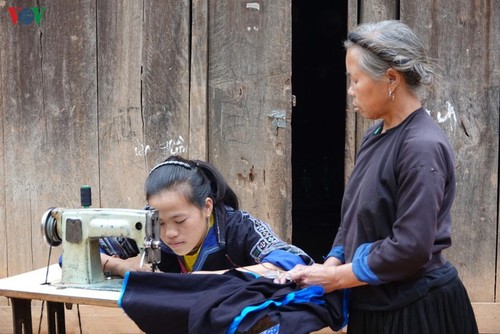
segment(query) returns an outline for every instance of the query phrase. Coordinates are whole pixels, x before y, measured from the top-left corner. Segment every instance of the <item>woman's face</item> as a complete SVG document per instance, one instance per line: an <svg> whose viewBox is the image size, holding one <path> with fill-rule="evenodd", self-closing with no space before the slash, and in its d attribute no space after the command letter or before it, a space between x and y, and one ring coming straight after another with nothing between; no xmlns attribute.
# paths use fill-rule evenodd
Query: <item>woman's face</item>
<svg viewBox="0 0 500 334"><path fill-rule="evenodd" d="M148 204L158 210L161 229L161 239L167 245L178 255L182 256L188 254L201 245L206 235L208 226L208 219L212 211L213 203L211 199L207 198L203 209L199 208L187 200L183 192L174 190L166 190L158 194L150 196Z"/></svg>
<svg viewBox="0 0 500 334"><path fill-rule="evenodd" d="M384 114L388 112L387 105L390 100L389 95L389 80L385 81L382 79L374 79L364 72L363 72L359 66L359 58L360 60L362 50L358 46L354 46L347 49L346 58L346 66L347 74L350 80L348 93L352 98L352 103L354 111L360 113L364 118L371 119L379 119L383 118Z"/></svg>

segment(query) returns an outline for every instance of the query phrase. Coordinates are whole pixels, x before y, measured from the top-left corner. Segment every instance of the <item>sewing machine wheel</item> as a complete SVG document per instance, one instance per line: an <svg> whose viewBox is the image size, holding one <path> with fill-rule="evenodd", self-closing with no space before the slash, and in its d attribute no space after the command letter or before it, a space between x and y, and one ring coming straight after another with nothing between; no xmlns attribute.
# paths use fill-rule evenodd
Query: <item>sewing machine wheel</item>
<svg viewBox="0 0 500 334"><path fill-rule="evenodd" d="M47 243L51 246L58 246L62 243L62 239L59 236L57 232L57 223L56 219L52 215L52 209L47 210L42 217L41 222L41 227L43 236Z"/></svg>

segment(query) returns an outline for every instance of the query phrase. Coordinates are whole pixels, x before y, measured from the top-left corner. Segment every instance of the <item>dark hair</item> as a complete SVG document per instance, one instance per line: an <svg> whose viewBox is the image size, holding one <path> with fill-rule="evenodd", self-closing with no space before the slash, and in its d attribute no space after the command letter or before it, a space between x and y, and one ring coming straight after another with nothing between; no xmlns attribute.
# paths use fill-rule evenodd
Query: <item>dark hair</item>
<svg viewBox="0 0 500 334"><path fill-rule="evenodd" d="M227 183L222 175L215 167L208 163L200 160L188 160L178 156L171 156L163 162L154 167L150 172L146 180L145 185L146 200L162 191L167 190L183 191L187 199L199 208L203 208L207 197L212 199L215 207L223 205L227 205L235 209L239 209L239 200L235 193Z"/></svg>

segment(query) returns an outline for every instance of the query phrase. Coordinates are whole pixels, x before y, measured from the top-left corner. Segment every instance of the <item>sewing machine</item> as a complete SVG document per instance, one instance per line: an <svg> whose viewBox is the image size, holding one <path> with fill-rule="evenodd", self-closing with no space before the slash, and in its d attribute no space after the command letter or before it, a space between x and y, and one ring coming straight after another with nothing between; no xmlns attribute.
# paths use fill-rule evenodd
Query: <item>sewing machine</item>
<svg viewBox="0 0 500 334"><path fill-rule="evenodd" d="M99 237L126 237L135 241L140 252L142 266L145 259L155 267L160 261L161 254L160 247L160 228L157 210L107 209L100 209L82 208L78 209L52 208L45 212L41 221L42 232L47 243L52 246L58 246L62 244L63 249L61 286L80 287L94 289L114 289L121 285L121 281L113 284L104 274L100 256Z"/></svg>

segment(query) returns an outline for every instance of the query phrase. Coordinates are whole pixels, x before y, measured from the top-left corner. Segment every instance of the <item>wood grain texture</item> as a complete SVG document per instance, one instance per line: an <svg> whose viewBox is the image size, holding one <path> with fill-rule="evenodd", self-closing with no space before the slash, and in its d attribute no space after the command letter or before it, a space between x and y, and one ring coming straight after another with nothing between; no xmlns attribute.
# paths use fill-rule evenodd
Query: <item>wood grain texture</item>
<svg viewBox="0 0 500 334"><path fill-rule="evenodd" d="M208 0L193 0L191 3L191 57L190 80L190 101L189 105L190 109L189 124L189 158L193 159L208 160L208 104L207 95L208 73Z"/></svg>
<svg viewBox="0 0 500 334"><path fill-rule="evenodd" d="M358 22L375 22L383 20L392 19L399 19L398 5L398 1L390 0L365 0L359 2Z"/></svg>
<svg viewBox="0 0 500 334"><path fill-rule="evenodd" d="M256 2L236 1L212 1L209 10L209 160L218 166L241 199L242 207L255 216L270 223L279 236L290 241L291 233L291 172L290 168L291 136L290 118L291 104L291 17L289 1ZM285 128L276 128L273 124L274 119L270 116L274 111L286 113Z"/></svg>
<svg viewBox="0 0 500 334"><path fill-rule="evenodd" d="M39 151L32 146L30 150L41 157L34 159L40 163L31 165L37 190L32 196L34 202L31 207L33 232L31 241L33 245L33 265L30 269L46 265L49 252L39 227L41 216L48 207L56 206L71 207L80 206L80 187L85 184L98 185L98 165L97 108L96 52L95 2L88 0L79 0L67 4L60 2L51 3L45 15L40 36L42 83L43 101L41 114L46 123L41 125L40 138L43 142ZM52 256L52 261L56 261L59 249ZM95 198L99 198L98 188L94 190Z"/></svg>
<svg viewBox="0 0 500 334"><path fill-rule="evenodd" d="M142 60L143 67L142 74L142 103L145 143L150 149L145 157L149 169L172 154L188 156L189 134L189 61L190 1L186 0L176 1L169 1L156 0L144 2L144 10Z"/></svg>
<svg viewBox="0 0 500 334"><path fill-rule="evenodd" d="M6 106L9 102L5 99L9 98L7 93L13 93L8 88L8 83L5 78L9 75L6 70L10 65L8 61L6 61L10 52L7 48L0 48L0 138L2 138L2 143L0 146L0 188L5 189L6 183L4 165L4 149L3 145L4 131L4 119L6 116ZM7 222L5 196L3 192L0 197L0 278L8 277L8 245ZM8 29L9 22L6 20L0 20L0 45L13 45L9 32L9 30L11 34L14 30ZM0 305L6 305L7 300L0 300ZM6 10L6 7L1 7L1 10Z"/></svg>
<svg viewBox="0 0 500 334"><path fill-rule="evenodd" d="M489 16L488 27L489 35L485 41L485 45L488 49L487 63L488 69L485 70L491 83L488 84L487 95L490 100L484 104L490 109L492 114L497 116L493 117L492 121L496 121L496 128L497 140L496 152L497 173L496 176L493 169L490 180L489 189L496 184L497 189L500 189L499 181L500 165L500 142L499 138L500 132L500 77L500 41L497 37L500 27L500 1L489 1L490 8L484 9ZM495 302L500 306L500 224L497 222L497 231L496 280L495 284L496 288L496 295ZM496 220L500 223L500 197L497 192L497 205ZM500 311L497 305L497 323L500 323ZM495 123L492 123L493 129L491 133L494 140ZM489 124L484 125L489 126Z"/></svg>
<svg viewBox="0 0 500 334"><path fill-rule="evenodd" d="M2 30L7 47L2 48L2 60L7 66L2 65L2 81L9 84L3 93L4 127L4 138L3 143L5 174L5 215L11 223L7 223L8 275L24 272L47 262L48 249L44 244L40 228L40 217L49 206L76 205L79 201L79 185L86 183L97 183L97 155L96 126L95 39L95 9L90 1L75 1L68 5L53 2L47 11L42 25L8 25Z"/></svg>
<svg viewBox="0 0 500 334"><path fill-rule="evenodd" d="M456 152L456 176L457 190L453 212L454 222L452 232L453 246L445 253L457 268L467 288L472 300L478 302L491 302L495 300L495 287L498 283L495 278L495 262L498 255L497 245L498 241L498 174L499 144L498 140L499 126L500 81L499 66L498 16L492 13L499 13L499 2L480 2L458 1L452 2L444 1L424 1L417 5L411 1L403 1L401 7L401 18L416 30L430 50L430 56L436 60L441 68L442 79L427 96L425 106L447 134Z"/></svg>
<svg viewBox="0 0 500 334"><path fill-rule="evenodd" d="M1 30L2 42L6 47L1 47L1 66L3 87L2 91L3 151L4 178L3 191L4 215L1 223L6 234L4 246L6 250L4 254L6 260L3 274L9 275L25 271L31 270L33 249L31 241L32 229L35 223L31 218L32 193L36 186L34 178L33 159L44 145L40 137L40 123L43 122L42 79L40 67L41 52L39 40L40 32L38 28L33 27L25 29L19 25L15 25L9 20L1 20ZM18 251L19 245L23 245L22 252Z"/></svg>
<svg viewBox="0 0 500 334"><path fill-rule="evenodd" d="M96 207L109 207L142 208L145 202L143 187L144 181L147 174L146 157L148 151L143 128L143 114L141 102L141 87L143 24L143 3L134 1L97 1L98 71L99 150L100 202L95 204Z"/></svg>

